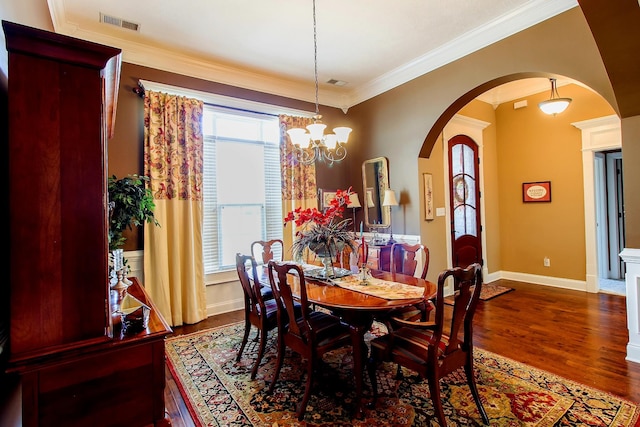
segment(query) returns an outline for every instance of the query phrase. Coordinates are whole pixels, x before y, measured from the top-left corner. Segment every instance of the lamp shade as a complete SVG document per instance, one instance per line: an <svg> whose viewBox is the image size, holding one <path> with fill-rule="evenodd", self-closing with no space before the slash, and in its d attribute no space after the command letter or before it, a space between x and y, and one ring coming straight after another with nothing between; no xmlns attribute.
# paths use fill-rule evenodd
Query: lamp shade
<svg viewBox="0 0 640 427"><path fill-rule="evenodd" d="M557 84L555 78L550 78L551 89L550 94L550 99L540 102L538 105L541 111L546 114L555 116L556 114L561 113L568 107L572 100L571 98L560 98L557 89Z"/></svg>
<svg viewBox="0 0 640 427"><path fill-rule="evenodd" d="M384 195L382 206L397 206L398 204L394 191L390 189L386 189Z"/></svg>
<svg viewBox="0 0 640 427"><path fill-rule="evenodd" d="M303 149L309 147L310 141L310 136L305 129L298 128L295 128L287 130L287 134L290 136L292 144L298 146Z"/></svg>
<svg viewBox="0 0 640 427"><path fill-rule="evenodd" d="M333 129L334 132L337 137L337 141L340 143L346 143L348 140L350 132L351 134L352 129L348 127L337 127Z"/></svg>
<svg viewBox="0 0 640 427"><path fill-rule="evenodd" d="M543 101L538 104L542 112L549 115L553 115L564 112L569 105L572 99L568 98L556 98L544 101Z"/></svg>
<svg viewBox="0 0 640 427"><path fill-rule="evenodd" d="M347 208L360 208L361 206L358 195L357 193L351 193L349 197L349 201L347 205Z"/></svg>
<svg viewBox="0 0 640 427"><path fill-rule="evenodd" d="M309 131L311 140L315 141L319 141L323 140L324 132L325 127L326 129L326 125L321 123L314 123L309 125L308 124L307 128Z"/></svg>

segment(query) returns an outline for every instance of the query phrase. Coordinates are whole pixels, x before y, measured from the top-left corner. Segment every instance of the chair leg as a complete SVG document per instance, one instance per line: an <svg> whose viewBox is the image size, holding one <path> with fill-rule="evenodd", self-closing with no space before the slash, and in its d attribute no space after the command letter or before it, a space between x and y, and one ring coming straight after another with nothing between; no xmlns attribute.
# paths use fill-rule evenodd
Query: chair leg
<svg viewBox="0 0 640 427"><path fill-rule="evenodd" d="M243 351L247 343L249 334L250 332L251 326L250 322L248 318L246 318L245 321L245 329L241 345L236 358L236 361L240 361Z"/></svg>
<svg viewBox="0 0 640 427"><path fill-rule="evenodd" d="M465 365L465 372L467 377L467 381L472 395L480 413L482 419L485 425L489 425L490 424L488 416L482 403L478 392L477 387L475 380L473 364L469 359ZM472 353L469 353L469 358L472 359Z"/></svg>
<svg viewBox="0 0 640 427"><path fill-rule="evenodd" d="M312 355L307 362L307 375L304 395L298 407L296 415L298 420L303 421L308 401L310 397L313 378L313 374L315 367L315 357L316 356Z"/></svg>
<svg viewBox="0 0 640 427"><path fill-rule="evenodd" d="M373 396L371 407L375 407L375 404L378 396L377 377L376 375L377 371L378 364L377 360L372 357L368 360L367 367L369 376L372 388Z"/></svg>
<svg viewBox="0 0 640 427"><path fill-rule="evenodd" d="M277 380L282 366L285 352L285 348L284 341L281 337L281 333L278 333L278 347L277 352L278 350L276 365L274 372L273 378L267 392L269 395L273 392Z"/></svg>
<svg viewBox="0 0 640 427"><path fill-rule="evenodd" d="M258 354L254 363L251 374L252 381L256 377L259 365L264 354L265 348L266 348L267 334L266 328L262 327L259 331L259 335L260 339Z"/></svg>
<svg viewBox="0 0 640 427"><path fill-rule="evenodd" d="M442 402L440 394L440 385L439 381L440 379L435 373L430 371L428 374L428 379L430 394L436 416L441 427L446 427L447 425L446 419L442 405Z"/></svg>

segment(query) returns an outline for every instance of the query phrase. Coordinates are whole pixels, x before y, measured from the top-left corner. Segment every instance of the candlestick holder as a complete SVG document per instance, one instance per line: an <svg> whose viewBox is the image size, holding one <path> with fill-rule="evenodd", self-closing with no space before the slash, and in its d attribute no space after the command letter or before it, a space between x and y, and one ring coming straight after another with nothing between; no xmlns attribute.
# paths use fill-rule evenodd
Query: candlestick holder
<svg viewBox="0 0 640 427"><path fill-rule="evenodd" d="M365 262L360 267L359 277L360 281L359 284L362 285L369 285L369 279L371 278L370 271Z"/></svg>

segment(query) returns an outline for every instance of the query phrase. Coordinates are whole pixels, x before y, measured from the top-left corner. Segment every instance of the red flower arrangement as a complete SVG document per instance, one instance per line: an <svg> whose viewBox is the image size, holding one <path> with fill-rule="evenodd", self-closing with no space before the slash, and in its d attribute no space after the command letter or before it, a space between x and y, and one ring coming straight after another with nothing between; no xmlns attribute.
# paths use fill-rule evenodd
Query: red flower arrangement
<svg viewBox="0 0 640 427"><path fill-rule="evenodd" d="M329 206L322 211L315 208L302 209L298 208L288 213L284 219L285 225L289 222L294 222L296 226L302 228L296 232L296 239L292 246L292 252L295 258L301 257L306 248L323 257L327 256L333 261L336 254L346 245L355 251L356 249L354 242L356 238L355 234L347 229L352 219L343 219L342 215L352 193L351 188L344 190L337 189L335 198L329 202Z"/></svg>

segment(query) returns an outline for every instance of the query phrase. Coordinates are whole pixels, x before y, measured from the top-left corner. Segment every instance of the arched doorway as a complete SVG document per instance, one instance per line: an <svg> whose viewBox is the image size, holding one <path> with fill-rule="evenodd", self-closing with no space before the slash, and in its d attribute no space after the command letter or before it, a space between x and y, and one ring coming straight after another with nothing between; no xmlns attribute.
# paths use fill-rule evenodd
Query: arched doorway
<svg viewBox="0 0 640 427"><path fill-rule="evenodd" d="M465 140L469 138L476 146L476 151L473 157L482 158L484 146L483 141L483 130L491 123L459 115L455 115L442 131L444 142L452 140L457 136L463 135ZM451 203L446 208L447 240L447 252L453 255L454 248L452 210ZM488 275L487 267L488 262L485 251L486 245L486 238L484 233L479 233L480 256L483 261L483 274L486 279ZM482 218L484 218L485 210L484 199L480 196L477 205L479 219L477 224L482 227ZM477 188L478 193L482 193L484 188L483 170L480 166L477 171L476 175L478 183ZM443 160L444 164L445 176L453 176L450 170L449 163L450 165L449 155L445 155ZM445 190L446 194L451 194L452 188L451 184L452 180L445 180ZM449 267L454 266L454 257L450 256L448 262Z"/></svg>

